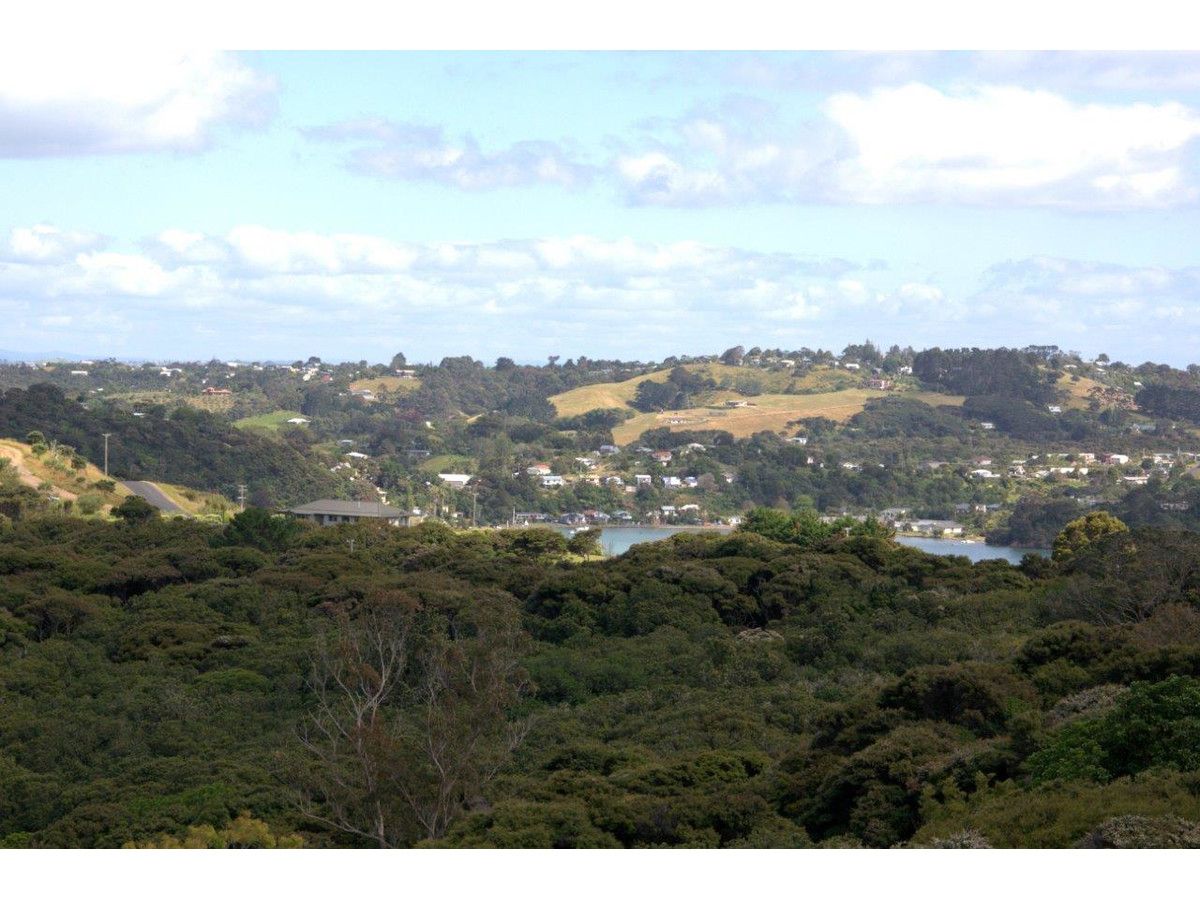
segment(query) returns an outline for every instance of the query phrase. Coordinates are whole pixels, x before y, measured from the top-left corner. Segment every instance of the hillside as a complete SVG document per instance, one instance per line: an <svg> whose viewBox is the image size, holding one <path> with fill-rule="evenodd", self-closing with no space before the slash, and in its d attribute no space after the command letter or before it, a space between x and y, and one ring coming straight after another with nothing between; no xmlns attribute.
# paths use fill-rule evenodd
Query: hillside
<svg viewBox="0 0 1200 900"><path fill-rule="evenodd" d="M10 389L0 396L0 437L22 440L32 431L41 431L47 438L75 448L79 454L94 464L104 457L104 432L109 432L109 469L112 479L160 481L233 497L239 484L245 484L254 502L267 506L342 495L342 485L319 460L307 458L289 445L249 431L239 430L217 416L183 407L167 415L151 413L140 418L100 401L90 408L67 398L58 388L38 384L26 390Z"/></svg>
<svg viewBox="0 0 1200 900"><path fill-rule="evenodd" d="M789 369L738 368L712 363L684 364L686 371L715 381L717 389L704 395L705 405L677 410L638 414L613 429L615 439L621 444L632 442L646 430L663 427L679 430L725 429L736 437L747 437L762 430L779 431L796 419L821 416L841 423L862 410L868 398L901 395L933 405L961 405L964 397L907 390L888 392L866 388L863 374L829 366L817 366L799 376ZM548 398L560 417L578 416L596 409L631 409L640 384L646 381L666 382L671 370L666 369L618 382L607 382L583 386ZM729 408L728 401L747 401L747 407Z"/></svg>
<svg viewBox="0 0 1200 900"><path fill-rule="evenodd" d="M805 418L823 417L838 422L844 422L864 409L868 399L899 395L931 405L961 405L966 398L942 394L923 392L892 393L870 389L854 388L835 392L812 394L768 394L747 398L728 392L716 394L714 405L653 413L641 413L613 428L614 439L622 445L633 442L644 432L654 428L667 427L673 431L696 430L720 430L729 432L736 438L744 438L761 431L784 431L789 422ZM748 403L745 407L727 408L724 403L734 399Z"/></svg>
<svg viewBox="0 0 1200 900"><path fill-rule="evenodd" d="M104 500L102 508L106 510L130 495L130 491L118 483L111 493L97 491L94 485L105 480L103 472L93 464L87 462L81 469L75 469L69 464L65 455L49 451L37 454L29 444L9 439L0 439L0 459L5 460L22 484L35 489L48 485L44 490L57 499L74 503L82 495L93 493Z"/></svg>
<svg viewBox="0 0 1200 900"><path fill-rule="evenodd" d="M716 363L694 363L681 366L690 373L712 379L720 390L744 395L763 394L815 394L828 393L860 387L864 380L861 374L827 366L817 366L799 376L789 369L745 368L727 366ZM549 397L559 416L567 417L579 415L595 409L626 408L632 404L639 384L645 381L665 382L671 370L665 369L617 382L609 382L587 385Z"/></svg>

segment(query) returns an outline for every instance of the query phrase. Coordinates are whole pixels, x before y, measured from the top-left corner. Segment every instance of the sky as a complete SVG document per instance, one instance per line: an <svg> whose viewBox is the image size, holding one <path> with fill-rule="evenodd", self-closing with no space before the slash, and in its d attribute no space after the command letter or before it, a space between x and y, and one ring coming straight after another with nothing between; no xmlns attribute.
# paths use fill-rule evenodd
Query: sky
<svg viewBox="0 0 1200 900"><path fill-rule="evenodd" d="M549 356L657 360L671 355L717 353L730 346L839 349L862 340L919 347L1052 345L1132 362L1200 363L1200 53L1068 52L195 52L72 48L69 57L35 45L0 57L0 350L159 359L388 359L399 350L416 363L457 355L540 363Z"/></svg>

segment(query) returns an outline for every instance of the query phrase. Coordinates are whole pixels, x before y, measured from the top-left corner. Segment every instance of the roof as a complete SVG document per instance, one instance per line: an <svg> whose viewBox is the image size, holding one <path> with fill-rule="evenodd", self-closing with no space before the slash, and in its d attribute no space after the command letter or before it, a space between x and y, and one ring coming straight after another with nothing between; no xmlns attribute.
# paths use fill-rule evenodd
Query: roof
<svg viewBox="0 0 1200 900"><path fill-rule="evenodd" d="M411 514L379 502L321 499L289 510L292 514L309 515L328 515L351 516L369 518L392 518L409 516Z"/></svg>

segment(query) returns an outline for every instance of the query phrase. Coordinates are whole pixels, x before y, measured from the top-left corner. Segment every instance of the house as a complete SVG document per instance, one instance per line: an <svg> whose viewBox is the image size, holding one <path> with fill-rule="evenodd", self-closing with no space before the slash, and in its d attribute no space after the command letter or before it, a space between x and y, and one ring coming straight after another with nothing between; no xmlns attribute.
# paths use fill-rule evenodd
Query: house
<svg viewBox="0 0 1200 900"><path fill-rule="evenodd" d="M615 445L607 444L599 446L598 453L601 455L608 456L615 455L620 453L620 448Z"/></svg>
<svg viewBox="0 0 1200 900"><path fill-rule="evenodd" d="M550 465L545 463L536 463L526 468L526 474L532 476L544 476L552 474L552 469Z"/></svg>
<svg viewBox="0 0 1200 900"><path fill-rule="evenodd" d="M70 374L74 376L89 376L90 372L87 370L71 370Z"/></svg>
<svg viewBox="0 0 1200 900"><path fill-rule="evenodd" d="M624 486L624 480L619 476L613 476L609 476L604 479L604 484L615 486Z"/></svg>
<svg viewBox="0 0 1200 900"><path fill-rule="evenodd" d="M326 499L316 501L288 510L289 514L297 518L315 522L323 526L353 523L364 521L383 521L392 526L402 527L418 525L424 517L414 512L408 512L377 502L332 500Z"/></svg>
<svg viewBox="0 0 1200 900"><path fill-rule="evenodd" d="M412 369L395 369L395 374L398 378L405 379L416 379L416 371Z"/></svg>
<svg viewBox="0 0 1200 900"><path fill-rule="evenodd" d="M372 391L365 389L351 389L350 395L366 402L375 401L375 396Z"/></svg>
<svg viewBox="0 0 1200 900"><path fill-rule="evenodd" d="M1127 465L1131 459L1128 455L1111 453L1103 455L1102 460L1104 462L1111 465Z"/></svg>
<svg viewBox="0 0 1200 900"><path fill-rule="evenodd" d="M665 465L672 460L673 456L672 452L668 450L660 450L651 453L651 458L662 465Z"/></svg>
<svg viewBox="0 0 1200 900"><path fill-rule="evenodd" d="M980 422L981 429L990 431L995 429L995 424L989 421Z"/></svg>
<svg viewBox="0 0 1200 900"><path fill-rule="evenodd" d="M439 473L438 478L453 489L460 489L466 486L471 481L472 476L468 474L456 473Z"/></svg>
<svg viewBox="0 0 1200 900"><path fill-rule="evenodd" d="M731 400L725 400L725 406L729 408L740 408L749 407L750 405L749 401L743 400Z"/></svg>
<svg viewBox="0 0 1200 900"><path fill-rule="evenodd" d="M860 370L861 366L857 363L844 363L843 366L846 369L850 371L856 371Z"/></svg>
<svg viewBox="0 0 1200 900"><path fill-rule="evenodd" d="M577 457L573 460L580 465L588 469L592 468L597 464L597 460L587 457Z"/></svg>
<svg viewBox="0 0 1200 900"><path fill-rule="evenodd" d="M540 482L542 487L556 487L563 486L565 483L563 476L549 474L540 476Z"/></svg>
<svg viewBox="0 0 1200 900"><path fill-rule="evenodd" d="M1128 475L1123 477L1123 481L1131 484L1140 485L1144 485L1148 483L1149 479L1149 475Z"/></svg>
<svg viewBox="0 0 1200 900"><path fill-rule="evenodd" d="M886 508L880 511L879 516L882 521L895 521L907 517L912 511L907 508L893 507L891 508Z"/></svg>
<svg viewBox="0 0 1200 900"><path fill-rule="evenodd" d="M868 381L868 386L870 389L886 391L892 389L894 383L890 380L881 378L873 378Z"/></svg>
<svg viewBox="0 0 1200 900"><path fill-rule="evenodd" d="M807 445L809 439L805 436L795 436L787 439L787 442L797 444L803 446Z"/></svg>
<svg viewBox="0 0 1200 900"><path fill-rule="evenodd" d="M899 528L902 524L903 530L920 534L945 537L962 535L965 527L956 522L947 520L936 520L918 519L896 524Z"/></svg>
<svg viewBox="0 0 1200 900"><path fill-rule="evenodd" d="M353 459L370 459L369 455L356 451L349 451L343 454L346 457Z"/></svg>
<svg viewBox="0 0 1200 900"><path fill-rule="evenodd" d="M660 480L665 488L678 488L682 486L682 482L680 478L676 476L663 476Z"/></svg>
<svg viewBox="0 0 1200 900"><path fill-rule="evenodd" d="M232 391L226 388L218 388L209 386L203 389L202 392L203 395L230 395Z"/></svg>
<svg viewBox="0 0 1200 900"><path fill-rule="evenodd" d="M699 482L698 478L693 476L688 476L683 479L683 483L685 487L692 488L696 488Z"/></svg>
<svg viewBox="0 0 1200 900"><path fill-rule="evenodd" d="M286 420L287 424L298 425L305 425L309 424L311 420L303 417L293 417Z"/></svg>
<svg viewBox="0 0 1200 900"><path fill-rule="evenodd" d="M1054 405L1052 404L1047 406L1048 411L1053 414L1059 414L1063 411L1060 405Z"/></svg>
<svg viewBox="0 0 1200 900"><path fill-rule="evenodd" d="M635 484L638 486L648 486L652 484L652 476L648 474L635 474Z"/></svg>
<svg viewBox="0 0 1200 900"><path fill-rule="evenodd" d="M686 445L686 449L690 452L703 452L707 449L704 444L696 443L690 443Z"/></svg>
<svg viewBox="0 0 1200 900"><path fill-rule="evenodd" d="M971 471L970 476L974 478L983 479L989 479L1000 478L1000 475L987 469L980 468Z"/></svg>

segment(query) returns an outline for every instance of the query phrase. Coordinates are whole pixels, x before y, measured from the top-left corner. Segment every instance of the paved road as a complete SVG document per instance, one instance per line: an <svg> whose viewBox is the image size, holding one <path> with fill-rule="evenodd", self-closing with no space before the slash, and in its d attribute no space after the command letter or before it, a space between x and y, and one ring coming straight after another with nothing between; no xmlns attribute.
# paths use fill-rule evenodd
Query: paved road
<svg viewBox="0 0 1200 900"><path fill-rule="evenodd" d="M161 490L151 483L142 481L122 481L123 485L161 511L166 512L183 512L181 508L167 497Z"/></svg>

